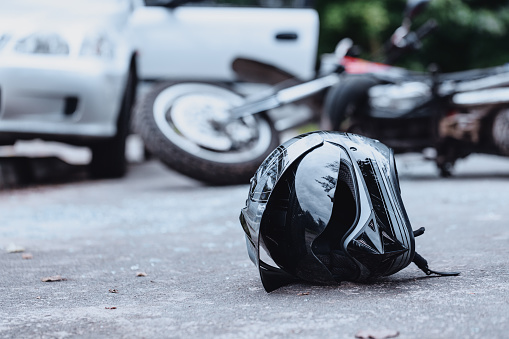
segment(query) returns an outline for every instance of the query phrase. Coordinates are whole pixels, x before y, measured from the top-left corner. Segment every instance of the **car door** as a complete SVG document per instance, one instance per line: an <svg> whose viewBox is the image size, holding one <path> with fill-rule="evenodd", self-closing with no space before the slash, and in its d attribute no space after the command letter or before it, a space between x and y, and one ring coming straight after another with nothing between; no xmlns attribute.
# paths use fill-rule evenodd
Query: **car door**
<svg viewBox="0 0 509 339"><path fill-rule="evenodd" d="M130 24L132 40L138 51L139 72L141 79L172 79L233 80L234 74L231 68L231 64L235 58L240 57L257 60L280 68L303 79L311 78L314 74L318 38L319 20L315 10L307 8L264 8L183 6L172 9L155 6L146 6L135 9Z"/></svg>

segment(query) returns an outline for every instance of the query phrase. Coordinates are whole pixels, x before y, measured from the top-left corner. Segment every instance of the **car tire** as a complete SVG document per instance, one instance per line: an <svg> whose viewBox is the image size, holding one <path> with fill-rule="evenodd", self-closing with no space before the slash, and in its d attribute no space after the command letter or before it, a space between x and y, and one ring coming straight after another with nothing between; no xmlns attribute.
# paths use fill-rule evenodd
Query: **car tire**
<svg viewBox="0 0 509 339"><path fill-rule="evenodd" d="M509 108L505 107L498 112L495 117L492 129L492 137L495 144L503 155L509 156Z"/></svg>
<svg viewBox="0 0 509 339"><path fill-rule="evenodd" d="M93 178L119 178L124 176L127 171L126 148L126 140L130 130L131 113L136 93L136 87L137 79L135 69L131 67L122 99L120 110L117 122L117 131L114 137L105 141L97 143L91 146L92 156L90 164L90 173Z"/></svg>

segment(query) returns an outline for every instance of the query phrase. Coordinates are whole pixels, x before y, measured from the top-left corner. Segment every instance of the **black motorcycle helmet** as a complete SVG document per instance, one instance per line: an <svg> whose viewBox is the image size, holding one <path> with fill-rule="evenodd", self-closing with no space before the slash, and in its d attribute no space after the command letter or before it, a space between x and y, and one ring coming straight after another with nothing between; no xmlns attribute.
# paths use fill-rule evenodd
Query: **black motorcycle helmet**
<svg viewBox="0 0 509 339"><path fill-rule="evenodd" d="M261 165L252 179L248 198L240 216L240 221L245 233L249 257L259 268L263 286L268 293L286 284L301 280L322 284L338 283L342 281L363 281L396 273L414 261L426 274L456 275L460 273L442 273L429 270L426 261L415 252L414 236L422 234L424 229L413 232L401 198L393 151L379 141L353 134L334 132L312 132L291 139L274 150Z"/></svg>

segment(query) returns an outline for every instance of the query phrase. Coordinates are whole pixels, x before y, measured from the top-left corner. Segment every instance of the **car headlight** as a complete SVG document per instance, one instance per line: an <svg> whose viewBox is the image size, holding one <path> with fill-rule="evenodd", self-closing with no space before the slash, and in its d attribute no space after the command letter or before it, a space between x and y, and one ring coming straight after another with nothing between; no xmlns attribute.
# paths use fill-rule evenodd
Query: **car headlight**
<svg viewBox="0 0 509 339"><path fill-rule="evenodd" d="M69 46L67 42L63 37L56 33L48 33L38 32L21 39L17 42L14 50L21 53L34 54L69 55Z"/></svg>
<svg viewBox="0 0 509 339"><path fill-rule="evenodd" d="M86 36L82 44L80 52L80 56L92 56L108 58L113 58L114 54L115 44L112 38L108 34L100 33Z"/></svg>

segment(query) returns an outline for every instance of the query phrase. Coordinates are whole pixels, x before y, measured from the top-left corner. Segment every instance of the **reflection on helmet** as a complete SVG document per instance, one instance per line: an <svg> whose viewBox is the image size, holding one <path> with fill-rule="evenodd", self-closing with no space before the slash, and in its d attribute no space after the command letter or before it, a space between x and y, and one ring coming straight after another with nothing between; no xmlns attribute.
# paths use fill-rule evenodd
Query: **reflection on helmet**
<svg viewBox="0 0 509 339"><path fill-rule="evenodd" d="M292 282L302 280L314 283L329 284L344 281L360 281L393 274L404 268L414 260L414 236L401 199L398 179L392 150L375 140L352 134L325 132L313 132L292 139L277 148L262 164L252 179L248 198L240 216L241 224L245 232L249 256L259 268L263 285L268 292Z"/></svg>

